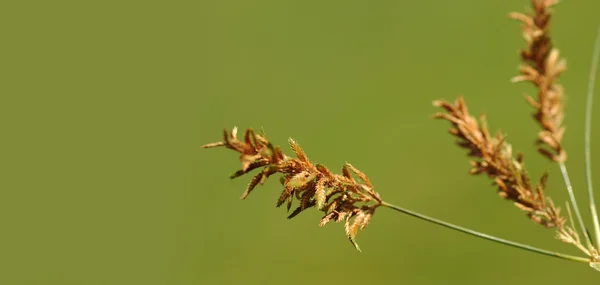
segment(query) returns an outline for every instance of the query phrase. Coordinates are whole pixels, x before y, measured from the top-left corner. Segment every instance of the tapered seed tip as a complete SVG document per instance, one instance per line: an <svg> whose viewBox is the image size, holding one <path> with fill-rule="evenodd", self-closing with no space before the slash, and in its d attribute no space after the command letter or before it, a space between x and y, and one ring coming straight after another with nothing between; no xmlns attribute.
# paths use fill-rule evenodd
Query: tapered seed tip
<svg viewBox="0 0 600 285"><path fill-rule="evenodd" d="M436 113L432 115L431 118L434 119L441 119L445 118L445 114L441 113Z"/></svg>
<svg viewBox="0 0 600 285"><path fill-rule="evenodd" d="M359 246L355 241L351 240L350 241L354 246L358 252L362 252L361 248Z"/></svg>
<svg viewBox="0 0 600 285"><path fill-rule="evenodd" d="M226 144L223 142L215 142L217 143L212 143L206 144L201 146L201 148L211 148L220 146L224 146Z"/></svg>
<svg viewBox="0 0 600 285"><path fill-rule="evenodd" d="M519 76L512 77L510 80L511 83L516 83L520 82L527 81L529 77L524 75L517 75Z"/></svg>
<svg viewBox="0 0 600 285"><path fill-rule="evenodd" d="M507 15L508 18L515 19L522 19L527 17L527 16L521 13L517 12L509 12Z"/></svg>

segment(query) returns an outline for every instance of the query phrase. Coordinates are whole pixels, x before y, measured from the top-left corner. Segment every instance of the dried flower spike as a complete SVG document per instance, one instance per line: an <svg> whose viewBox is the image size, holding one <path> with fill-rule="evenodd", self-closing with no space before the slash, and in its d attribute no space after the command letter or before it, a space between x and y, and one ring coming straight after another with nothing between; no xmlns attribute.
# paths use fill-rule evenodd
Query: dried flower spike
<svg viewBox="0 0 600 285"><path fill-rule="evenodd" d="M516 82L528 81L532 83L538 90L537 99L527 95L526 100L537 110L533 116L539 123L542 129L538 135L537 146L540 153L552 160L558 162L566 160L566 153L561 144L565 129L561 124L564 117L563 108L563 87L556 82L558 78L566 69L566 61L560 58L558 49L553 47L549 32L551 15L551 7L557 4L558 0L532 0L533 12L529 15L513 12L508 16L522 22L523 36L528 46L519 52L523 63L519 68L521 75L514 77L511 81Z"/></svg>
<svg viewBox="0 0 600 285"><path fill-rule="evenodd" d="M457 144L469 151L468 155L476 159L471 162L472 166L470 173L474 175L485 174L493 180L498 189L498 193L501 197L514 202L517 207L526 212L532 220L546 227L563 227L566 219L560 216L560 210L544 195L544 191L547 175L543 175L535 188L531 183L525 168L522 154L518 154L516 158L513 157L512 148L506 141L503 135L499 131L495 136L491 136L486 124L484 115L480 117L481 125L468 112L466 104L462 97L458 97L454 104L442 100L433 102L434 106L444 108L446 112L434 114L434 118L445 119L451 122L453 126L450 130L451 134L458 138Z"/></svg>
<svg viewBox="0 0 600 285"><path fill-rule="evenodd" d="M207 148L223 146L239 153L242 169L234 173L230 178L236 178L258 168L263 168L260 172L252 178L241 198L245 199L258 184L262 184L272 175L278 173L282 174L281 182L283 186L283 190L276 204L277 208L285 203L289 212L295 200L299 205L287 218L293 218L305 210L314 207L325 213L320 222L321 227L332 221L340 222L345 219L345 229L347 237L357 250L361 250L355 240L359 229L363 229L367 227L377 207L381 206L382 202L378 193L374 191L373 186L366 175L347 162L342 169L342 174L334 174L324 165L314 164L310 161L303 150L295 140L289 139L290 146L297 158L292 158L285 155L280 148L274 146L261 134L256 134L252 129L248 129L245 133L243 142L237 139L237 127L230 132L224 131L224 141L208 144L202 147Z"/></svg>

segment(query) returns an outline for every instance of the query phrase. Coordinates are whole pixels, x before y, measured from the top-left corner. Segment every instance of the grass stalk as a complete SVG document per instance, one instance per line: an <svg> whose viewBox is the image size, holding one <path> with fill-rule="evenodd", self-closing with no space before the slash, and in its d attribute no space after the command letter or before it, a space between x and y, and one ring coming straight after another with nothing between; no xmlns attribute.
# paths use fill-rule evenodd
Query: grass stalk
<svg viewBox="0 0 600 285"><path fill-rule="evenodd" d="M592 63L589 76L586 105L584 150L585 150L585 169L590 211L592 216L596 241L596 246L600 251L600 224L598 218L597 209L594 200L592 181L591 162L591 134L593 95L595 87L595 81L600 53L600 26L598 30L592 56Z"/></svg>
<svg viewBox="0 0 600 285"><path fill-rule="evenodd" d="M513 247L544 255L577 262L590 263L589 258L581 257L559 253L543 249L538 248L493 236L456 225L415 212L386 202L382 202L382 206L386 207L419 219L451 229L460 232L491 241Z"/></svg>
<svg viewBox="0 0 600 285"><path fill-rule="evenodd" d="M569 196L570 202L573 208L579 226L589 246L590 242L591 244L591 239L586 228L582 218L581 213L579 209L570 179L564 161L560 161L558 162Z"/></svg>

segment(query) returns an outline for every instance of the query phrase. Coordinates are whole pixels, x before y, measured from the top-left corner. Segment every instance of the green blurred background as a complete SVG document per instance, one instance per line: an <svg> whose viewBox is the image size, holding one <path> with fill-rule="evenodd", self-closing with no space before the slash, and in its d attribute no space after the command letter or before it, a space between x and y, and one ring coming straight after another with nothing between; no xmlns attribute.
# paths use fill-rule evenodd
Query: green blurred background
<svg viewBox="0 0 600 285"><path fill-rule="evenodd" d="M492 130L501 128L515 148L526 153L527 166L535 180L546 169L550 171L549 193L561 206L566 197L557 167L536 154L533 145L537 130L522 94L534 90L526 84L509 84L509 79L517 73L518 49L524 45L518 23L505 17L509 11L523 11L529 1L510 0L480 1L233 1L8 1L0 5L2 34L0 119L2 126L2 177L0 184L0 284L515 284L593 284L600 276L586 265L546 257L473 238L384 209L378 211L368 229L357 236L363 252L356 252L347 240L340 223L318 228L320 214L313 210L287 221L285 210L274 208L280 187L276 179L257 189L245 202L238 199L250 177L230 181L227 176L239 167L236 154L224 149L204 150L200 145L220 140L222 128L264 128L270 140L283 146L290 135L300 142L312 159L337 170L347 160L368 174L385 200L480 231L540 247L576 254L576 250L554 239L554 233L532 223L519 210L497 196L486 177L469 177L466 152L455 147L446 122L432 120L431 100L464 95L473 114L487 113ZM586 208L582 145L585 92L600 2L579 0L562 2L556 9L553 36L570 66L561 81L567 89L566 146L570 157L568 164L582 208ZM594 146L600 142L600 128L594 127ZM600 162L600 151L594 149L593 159ZM594 116L595 126L600 126L600 115Z"/></svg>

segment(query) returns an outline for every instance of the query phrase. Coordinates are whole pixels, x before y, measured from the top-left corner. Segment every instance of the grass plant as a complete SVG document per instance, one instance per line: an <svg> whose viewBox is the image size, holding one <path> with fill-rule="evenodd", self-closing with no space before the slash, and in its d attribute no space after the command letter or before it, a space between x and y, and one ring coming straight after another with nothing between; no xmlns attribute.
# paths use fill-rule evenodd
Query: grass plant
<svg viewBox="0 0 600 285"><path fill-rule="evenodd" d="M280 179L283 189L276 203L277 208L285 204L290 219L309 209L314 208L324 213L319 225L323 226L333 221L344 222L345 233L352 244L360 251L356 238L359 231L367 227L379 207L387 208L470 235L537 253L568 260L586 263L598 270L600 266L600 228L593 194L590 152L591 115L592 99L600 47L600 29L594 50L588 88L585 129L586 173L590 204L589 208L593 222L593 231L586 227L566 167L567 153L561 142L565 134L565 128L562 124L564 116L564 89L557 81L567 67L557 48L553 46L550 29L553 8L558 0L531 0L531 11L527 13L510 13L509 17L521 22L522 33L527 45L520 52L521 63L518 74L511 82L529 82L535 86L537 94L525 98L534 109L533 118L540 128L536 142L538 152L557 165L561 172L569 197L563 210L546 194L547 172L533 182L527 171L523 153L515 153L503 134L499 131L492 134L488 128L485 115L476 118L470 114L465 100L460 96L452 102L441 100L434 101L433 105L442 110L433 117L451 122L450 134L456 137L458 146L468 151L471 163L470 175L487 175L492 181L501 197L511 202L535 223L555 231L558 240L572 245L580 251L583 256L575 256L542 249L492 236L427 216L384 201L365 174L348 162L343 165L339 174L332 171L324 165L313 162L294 139L288 139L294 156L289 156L268 140L263 132L257 133L251 129L246 130L240 140L237 128L223 131L223 141L204 145L204 148L223 147L239 152L242 168L230 176L236 178L258 169L240 198L245 199L257 186L276 174L281 174Z"/></svg>

